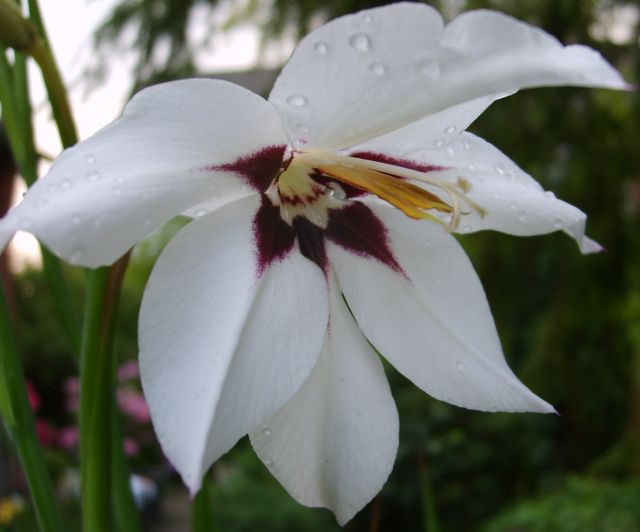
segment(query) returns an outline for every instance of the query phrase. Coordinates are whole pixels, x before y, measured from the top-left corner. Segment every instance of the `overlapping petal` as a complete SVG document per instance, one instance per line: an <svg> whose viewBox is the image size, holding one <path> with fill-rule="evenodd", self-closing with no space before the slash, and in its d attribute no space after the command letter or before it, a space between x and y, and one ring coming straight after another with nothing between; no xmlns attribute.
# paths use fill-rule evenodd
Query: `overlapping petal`
<svg viewBox="0 0 640 532"><path fill-rule="evenodd" d="M252 196L235 202L190 223L173 238L161 255L148 282L140 313L140 358L142 382L156 431L163 449L193 493L199 488L202 475L213 462L232 447L239 438L255 428L291 398L314 366L323 343L328 319L328 299L325 279L321 269L298 253L291 253L258 275L252 220L259 201Z"/></svg>
<svg viewBox="0 0 640 532"><path fill-rule="evenodd" d="M329 256L348 304L365 336L399 371L432 396L462 407L490 411L525 411L552 412L553 408L530 391L517 379L506 364L484 292L466 255L454 238L438 225L411 220L394 209L380 206L374 209L388 229L388 241L404 273L396 272L377 260L352 254L334 244L328 246Z"/></svg>
<svg viewBox="0 0 640 532"><path fill-rule="evenodd" d="M414 3L399 3L335 19L311 33L298 46L276 82L270 98L284 113L290 134L300 142L326 149L346 148L389 132L452 106L481 97L535 86L560 85L624 88L626 84L614 69L594 51L581 46L563 46L555 39L541 30L502 14L488 11L471 11L463 14L445 27L439 14L431 7Z"/></svg>
<svg viewBox="0 0 640 532"><path fill-rule="evenodd" d="M398 444L398 416L380 360L370 347L347 309L340 293L334 285L331 289L330 326L318 362L308 379L292 399L256 431L250 434L252 444L258 455L273 474L294 498L305 505L327 507L335 513L339 523L343 525L381 489L392 469Z"/></svg>
<svg viewBox="0 0 640 532"><path fill-rule="evenodd" d="M65 151L56 161L46 176L35 184L23 200L0 224L1 246L18 228L31 232L53 250L71 262L92 267L111 263L142 237L159 225L192 206L218 198L237 198L247 186L236 174L214 169L243 155L277 144L287 144L288 140L277 110L258 96L235 85L221 81L195 79L162 84L141 91L128 104L121 118L79 145Z"/></svg>

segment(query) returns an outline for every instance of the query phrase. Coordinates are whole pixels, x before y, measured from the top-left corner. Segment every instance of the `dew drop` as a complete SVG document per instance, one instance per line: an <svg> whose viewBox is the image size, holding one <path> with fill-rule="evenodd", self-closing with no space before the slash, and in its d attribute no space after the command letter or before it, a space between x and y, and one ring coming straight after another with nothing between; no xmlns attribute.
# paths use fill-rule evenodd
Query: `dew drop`
<svg viewBox="0 0 640 532"><path fill-rule="evenodd" d="M440 64L434 60L427 60L422 62L418 64L418 69L421 74L430 78L435 78L440 74L441 70Z"/></svg>
<svg viewBox="0 0 640 532"><path fill-rule="evenodd" d="M518 207L517 206L515 203L511 203L509 206L511 210L517 210Z"/></svg>
<svg viewBox="0 0 640 532"><path fill-rule="evenodd" d="M328 45L324 42L320 41L315 43L313 47L317 53L325 55L328 51Z"/></svg>
<svg viewBox="0 0 640 532"><path fill-rule="evenodd" d="M387 71L387 67L382 63L378 62L375 62L370 65L369 70L373 73L378 76L383 76L385 75Z"/></svg>
<svg viewBox="0 0 640 532"><path fill-rule="evenodd" d="M304 134L309 133L310 129L306 124L300 123L296 126L299 131Z"/></svg>
<svg viewBox="0 0 640 532"><path fill-rule="evenodd" d="M467 149L467 150L471 149L471 145L469 141L465 139L465 140L462 141L462 144L463 148Z"/></svg>
<svg viewBox="0 0 640 532"><path fill-rule="evenodd" d="M505 169L503 164L501 163L496 163L495 165L494 163L494 168L499 175L505 175Z"/></svg>
<svg viewBox="0 0 640 532"><path fill-rule="evenodd" d="M448 155L453 155L455 151L452 147L448 146L450 147L445 148L447 149L445 150Z"/></svg>
<svg viewBox="0 0 640 532"><path fill-rule="evenodd" d="M556 229L560 229L563 228L563 221L559 218L555 218L553 221L553 225Z"/></svg>
<svg viewBox="0 0 640 532"><path fill-rule="evenodd" d="M457 127L453 125L452 125L450 126L449 126L444 130L445 134L449 135L454 133L457 129Z"/></svg>
<svg viewBox="0 0 640 532"><path fill-rule="evenodd" d="M92 154L87 154L84 158L86 164L94 164L96 161L96 159L94 155Z"/></svg>
<svg viewBox="0 0 640 532"><path fill-rule="evenodd" d="M121 177L117 177L116 182L120 184L124 183L124 178L120 176Z"/></svg>
<svg viewBox="0 0 640 532"><path fill-rule="evenodd" d="M300 95L291 95L286 100L289 105L296 107L301 107L307 104L307 100L304 96Z"/></svg>
<svg viewBox="0 0 640 532"><path fill-rule="evenodd" d="M263 432L264 436L269 437L272 435L272 431L268 428L264 428L262 432Z"/></svg>
<svg viewBox="0 0 640 532"><path fill-rule="evenodd" d="M75 265L80 263L84 257L85 253L83 248L81 247L77 247L73 249L69 255L68 260L69 263Z"/></svg>
<svg viewBox="0 0 640 532"><path fill-rule="evenodd" d="M370 50L371 44L369 37L363 33L354 33L349 39L349 43L352 48L357 51L362 53L366 53Z"/></svg>
<svg viewBox="0 0 640 532"><path fill-rule="evenodd" d="M461 229L461 233L466 234L470 233L472 230L473 229L469 226L463 226Z"/></svg>
<svg viewBox="0 0 640 532"><path fill-rule="evenodd" d="M519 211L517 218L519 222L524 223L527 221L527 217L525 212L523 211Z"/></svg>
<svg viewBox="0 0 640 532"><path fill-rule="evenodd" d="M458 360L456 363L456 366L459 371L464 371L465 368L463 363L462 362Z"/></svg>
<svg viewBox="0 0 640 532"><path fill-rule="evenodd" d="M86 175L86 179L91 182L95 182L101 178L101 174L99 172L95 170L90 170Z"/></svg>
<svg viewBox="0 0 640 532"><path fill-rule="evenodd" d="M208 211L205 209L197 209L194 213L194 217L197 218L199 218L207 214Z"/></svg>
<svg viewBox="0 0 640 532"><path fill-rule="evenodd" d="M546 197L551 200L555 200L557 199L553 191L547 191L544 193L545 197Z"/></svg>
<svg viewBox="0 0 640 532"><path fill-rule="evenodd" d="M362 18L364 22L369 23L373 22L372 21L372 16L369 14L363 14Z"/></svg>
<svg viewBox="0 0 640 532"><path fill-rule="evenodd" d="M445 142L443 139L438 139L433 142L434 146L439 148L440 147L444 146Z"/></svg>
<svg viewBox="0 0 640 532"><path fill-rule="evenodd" d="M273 461L270 459L266 459L262 462L268 467L273 465Z"/></svg>
<svg viewBox="0 0 640 532"><path fill-rule="evenodd" d="M494 193L493 196L494 199L498 200L500 199L500 195L498 193Z"/></svg>
<svg viewBox="0 0 640 532"><path fill-rule="evenodd" d="M114 194L118 196L120 196L122 194L122 190L119 188L115 188L113 191Z"/></svg>
<svg viewBox="0 0 640 532"><path fill-rule="evenodd" d="M467 166L470 171L474 171L475 169L475 165L472 163L468 163Z"/></svg>
<svg viewBox="0 0 640 532"><path fill-rule="evenodd" d="M68 179L63 179L60 183L60 188L64 190L68 190L72 186L72 182Z"/></svg>

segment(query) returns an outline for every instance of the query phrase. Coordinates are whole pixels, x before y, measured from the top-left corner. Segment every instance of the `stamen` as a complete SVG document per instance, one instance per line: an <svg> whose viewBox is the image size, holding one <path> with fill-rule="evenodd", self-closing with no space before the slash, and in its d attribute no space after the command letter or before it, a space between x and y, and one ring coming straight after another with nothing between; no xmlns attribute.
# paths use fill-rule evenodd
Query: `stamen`
<svg viewBox="0 0 640 532"><path fill-rule="evenodd" d="M334 178L371 193L377 196L398 208L408 216L415 219L427 218L445 224L441 218L425 211L432 210L451 215L446 227L451 231L458 227L461 215L466 213L461 210L460 200L483 217L487 212L467 196L472 184L460 176L455 184L436 177L430 174L407 168L373 160L346 156L340 156L322 152L305 152L302 156L307 164ZM438 196L418 186L398 178L402 178L419 181L444 191L448 196L449 204Z"/></svg>

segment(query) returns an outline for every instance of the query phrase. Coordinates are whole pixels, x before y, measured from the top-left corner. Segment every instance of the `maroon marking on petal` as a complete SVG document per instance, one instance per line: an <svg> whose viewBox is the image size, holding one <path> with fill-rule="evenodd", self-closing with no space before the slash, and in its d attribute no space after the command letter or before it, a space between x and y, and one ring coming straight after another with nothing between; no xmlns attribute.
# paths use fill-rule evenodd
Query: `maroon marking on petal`
<svg viewBox="0 0 640 532"><path fill-rule="evenodd" d="M322 229L303 216L297 216L293 221L293 226L297 234L300 250L303 256L315 263L326 273L328 269L328 262L326 254L324 239Z"/></svg>
<svg viewBox="0 0 640 532"><path fill-rule="evenodd" d="M286 150L286 145L274 145L263 148L257 152L242 156L231 163L227 163L220 165L213 165L205 167L205 170L222 171L226 171L237 174L245 182L259 192L265 192L269 186L282 170L284 154Z"/></svg>
<svg viewBox="0 0 640 532"><path fill-rule="evenodd" d="M273 205L266 196L262 196L262 202L260 207L254 216L253 225L253 230L256 247L256 251L258 266L258 274L261 275L273 262L284 259L293 249L295 238L295 230L281 219L279 207Z"/></svg>
<svg viewBox="0 0 640 532"><path fill-rule="evenodd" d="M325 233L326 237L346 250L360 256L374 258L385 264L395 271L404 274L391 249L387 229L380 219L366 206L360 202L354 202L340 209L330 209L329 214L329 223Z"/></svg>
<svg viewBox="0 0 640 532"><path fill-rule="evenodd" d="M421 172L441 171L449 168L446 167L422 163L413 160L397 158L380 153L369 151L362 151L351 153L348 156L398 166Z"/></svg>

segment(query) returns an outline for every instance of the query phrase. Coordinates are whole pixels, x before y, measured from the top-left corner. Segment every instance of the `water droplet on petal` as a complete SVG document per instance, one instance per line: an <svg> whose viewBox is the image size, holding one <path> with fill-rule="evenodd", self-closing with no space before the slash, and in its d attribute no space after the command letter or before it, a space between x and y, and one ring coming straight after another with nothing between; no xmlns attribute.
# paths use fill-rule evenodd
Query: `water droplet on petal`
<svg viewBox="0 0 640 532"><path fill-rule="evenodd" d="M470 226L466 225L461 228L461 233L466 234L470 233L472 230L472 228Z"/></svg>
<svg viewBox="0 0 640 532"><path fill-rule="evenodd" d="M468 163L467 166L470 171L474 171L475 169L475 165L472 163Z"/></svg>
<svg viewBox="0 0 640 532"><path fill-rule="evenodd" d="M194 216L195 218L199 218L207 214L208 211L207 210L202 208L203 209L198 209L194 212Z"/></svg>
<svg viewBox="0 0 640 532"><path fill-rule="evenodd" d="M119 188L115 188L113 191L114 194L118 196L120 196L122 194L122 190Z"/></svg>
<svg viewBox="0 0 640 532"><path fill-rule="evenodd" d="M420 63L419 62L418 69L421 74L426 76L430 78L434 78L438 76L441 71L441 67L437 60L427 60Z"/></svg>
<svg viewBox="0 0 640 532"><path fill-rule="evenodd" d="M326 54L328 51L328 47L327 43L320 41L315 43L313 47L314 47L315 51L321 54Z"/></svg>
<svg viewBox="0 0 640 532"><path fill-rule="evenodd" d="M468 150L471 149L471 145L469 141L465 139L462 142L463 147Z"/></svg>
<svg viewBox="0 0 640 532"><path fill-rule="evenodd" d="M300 123L296 126L299 131L304 134L309 133L310 129L308 125L301 123Z"/></svg>
<svg viewBox="0 0 640 532"><path fill-rule="evenodd" d="M459 371L464 371L465 368L463 362L458 360L456 363L456 366Z"/></svg>
<svg viewBox="0 0 640 532"><path fill-rule="evenodd" d="M517 210L518 207L517 206L515 203L511 203L509 206L511 210Z"/></svg>
<svg viewBox="0 0 640 532"><path fill-rule="evenodd" d="M94 164L96 161L96 159L94 155L92 154L86 154L84 158L86 164Z"/></svg>
<svg viewBox="0 0 640 532"><path fill-rule="evenodd" d="M375 62L370 65L369 70L376 75L380 76L384 76L386 74L387 70L386 66L383 64L379 62Z"/></svg>
<svg viewBox="0 0 640 532"><path fill-rule="evenodd" d="M60 183L60 188L64 190L69 190L67 189L71 188L72 184L71 180L67 179L63 179Z"/></svg>
<svg viewBox="0 0 640 532"><path fill-rule="evenodd" d="M270 459L266 459L262 462L268 467L273 465L273 461Z"/></svg>
<svg viewBox="0 0 640 532"><path fill-rule="evenodd" d="M455 151L454 150L451 146L450 146L445 149L446 153L450 155L453 155Z"/></svg>
<svg viewBox="0 0 640 532"><path fill-rule="evenodd" d="M557 199L553 191L547 191L544 193L545 197L546 197L551 200L555 200Z"/></svg>
<svg viewBox="0 0 640 532"><path fill-rule="evenodd" d="M494 163L494 168L499 175L505 175L505 169L503 164L501 163L496 163L495 165Z"/></svg>
<svg viewBox="0 0 640 532"><path fill-rule="evenodd" d="M262 432L263 432L264 436L269 437L272 435L272 431L268 428L264 428Z"/></svg>
<svg viewBox="0 0 640 532"><path fill-rule="evenodd" d="M373 22L372 21L372 16L369 14L363 14L362 18L364 22L369 23Z"/></svg>
<svg viewBox="0 0 640 532"><path fill-rule="evenodd" d="M559 218L555 218L553 221L553 225L556 229L560 229L563 228L563 221Z"/></svg>
<svg viewBox="0 0 640 532"><path fill-rule="evenodd" d="M370 50L371 44L369 37L363 33L354 33L349 39L349 43L353 49L364 54Z"/></svg>
<svg viewBox="0 0 640 532"><path fill-rule="evenodd" d="M438 139L433 142L434 146L439 148L440 147L444 146L445 142L443 139Z"/></svg>
<svg viewBox="0 0 640 532"><path fill-rule="evenodd" d="M453 134L457 129L457 127L453 125L451 125L446 128L444 132L448 135Z"/></svg>
<svg viewBox="0 0 640 532"><path fill-rule="evenodd" d="M524 211L520 211L518 214L517 218L519 222L523 223L527 222L527 217L525 212Z"/></svg>
<svg viewBox="0 0 640 532"><path fill-rule="evenodd" d="M286 100L289 105L296 107L301 107L307 104L307 100L304 96L300 95L291 95Z"/></svg>
<svg viewBox="0 0 640 532"><path fill-rule="evenodd" d="M92 170L88 172L87 171L86 178L88 181L94 182L100 179L101 178L101 174L96 170Z"/></svg>

